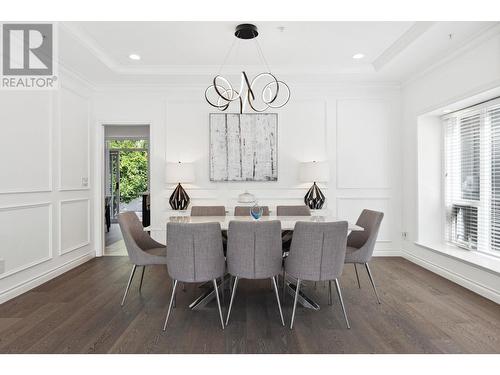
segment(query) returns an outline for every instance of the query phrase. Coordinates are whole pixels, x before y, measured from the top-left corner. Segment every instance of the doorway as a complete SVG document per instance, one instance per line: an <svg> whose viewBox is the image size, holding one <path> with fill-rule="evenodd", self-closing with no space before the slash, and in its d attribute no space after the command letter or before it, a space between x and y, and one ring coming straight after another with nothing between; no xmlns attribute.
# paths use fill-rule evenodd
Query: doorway
<svg viewBox="0 0 500 375"><path fill-rule="evenodd" d="M105 125L104 166L105 185L104 190L105 234L104 239L105 245L103 255L108 256L127 256L125 245L118 222L118 215L122 212L134 212L145 227L150 223L149 198L150 174L149 125Z"/></svg>

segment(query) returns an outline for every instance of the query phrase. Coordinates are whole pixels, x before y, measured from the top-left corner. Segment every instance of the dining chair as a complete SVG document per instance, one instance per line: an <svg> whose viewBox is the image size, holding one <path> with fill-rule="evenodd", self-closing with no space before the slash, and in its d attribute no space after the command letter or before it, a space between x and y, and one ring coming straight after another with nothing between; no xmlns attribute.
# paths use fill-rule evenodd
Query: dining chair
<svg viewBox="0 0 500 375"><path fill-rule="evenodd" d="M344 304L338 279L340 278L344 264L344 260L346 252L346 247L348 224L345 220L339 222L327 222L323 223L311 222L297 222L295 226L290 253L285 263L286 274L297 279L293 309L290 327L291 330L293 327L300 286L302 280L313 281L329 281L329 305L332 304L331 280L335 282L337 292L341 305L347 327L350 328Z"/></svg>
<svg viewBox="0 0 500 375"><path fill-rule="evenodd" d="M271 279L273 284L282 324L284 327L284 322L280 300L277 285L277 275L281 273L282 261L281 222L276 220L261 222L251 222L233 221L229 222L228 235L227 264L229 274L235 277L232 289L230 302L226 320L226 326L228 323L239 279Z"/></svg>
<svg viewBox="0 0 500 375"><path fill-rule="evenodd" d="M191 216L226 216L225 206L192 206L191 211Z"/></svg>
<svg viewBox="0 0 500 375"><path fill-rule="evenodd" d="M177 285L179 281L185 283L201 283L209 281L213 282L219 313L222 329L224 329L224 324L216 278L223 277L225 269L225 261L223 253L221 231L221 227L219 223L177 223L169 222L167 225L167 241L169 248L167 255L167 262L168 272L173 282L173 287L167 314L163 329L165 332L174 301Z"/></svg>
<svg viewBox="0 0 500 375"><path fill-rule="evenodd" d="M251 206L235 206L234 211L234 216L250 216L250 212L252 208ZM268 206L260 206L263 210L262 216L268 216L270 215L270 211Z"/></svg>
<svg viewBox="0 0 500 375"><path fill-rule="evenodd" d="M144 276L145 267L149 265L164 265L167 263L166 252L166 246L159 243L152 239L143 229L142 224L134 212L123 212L118 215L118 220L129 258L133 265L121 304L123 306L136 270L137 266L142 266L142 273L140 281L139 290L141 290Z"/></svg>
<svg viewBox="0 0 500 375"><path fill-rule="evenodd" d="M277 205L276 212L277 216L311 216L311 212L308 206L304 205ZM282 231L282 238L283 258L285 259L288 255L292 241L293 231L289 230ZM282 276L283 282L282 286L283 290L282 297L283 295L283 303L285 299L285 291L286 287L285 282L285 271L283 265L283 274Z"/></svg>
<svg viewBox="0 0 500 375"><path fill-rule="evenodd" d="M374 281L372 273L368 264L372 257L378 234L384 214L385 213L364 209L357 220L356 224L364 229L363 231L352 231L347 238L347 247L345 261L346 264L353 264L355 269L356 276L359 288L361 288L357 267L356 264L364 264L376 297L379 304L381 303Z"/></svg>
<svg viewBox="0 0 500 375"><path fill-rule="evenodd" d="M309 207L305 205L278 205L277 208L277 213L276 211L277 216L310 216L311 214Z"/></svg>

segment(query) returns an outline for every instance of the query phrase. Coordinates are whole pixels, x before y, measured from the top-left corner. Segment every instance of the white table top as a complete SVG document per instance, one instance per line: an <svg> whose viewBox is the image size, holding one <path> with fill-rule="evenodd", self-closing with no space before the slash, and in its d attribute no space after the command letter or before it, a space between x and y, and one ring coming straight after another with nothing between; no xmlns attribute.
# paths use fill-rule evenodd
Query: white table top
<svg viewBox="0 0 500 375"><path fill-rule="evenodd" d="M226 216L171 216L167 217L164 224L160 227L152 226L144 228L145 231L166 231L166 226L167 222L190 223L196 223L219 222L222 230L227 230L230 221L255 221L251 216L232 216L228 215ZM281 224L282 230L293 230L296 222L300 221L307 222L336 222L342 220L331 215L325 216L278 216L272 215L270 216L263 216L258 220L261 221L280 220ZM363 228L352 223L348 223L348 231L363 231Z"/></svg>

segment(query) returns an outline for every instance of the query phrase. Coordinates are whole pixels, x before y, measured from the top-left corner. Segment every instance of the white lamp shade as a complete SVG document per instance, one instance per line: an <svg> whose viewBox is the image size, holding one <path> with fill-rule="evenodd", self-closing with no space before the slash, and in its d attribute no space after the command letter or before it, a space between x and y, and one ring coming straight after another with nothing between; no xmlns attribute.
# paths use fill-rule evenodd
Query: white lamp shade
<svg viewBox="0 0 500 375"><path fill-rule="evenodd" d="M194 165L191 163L183 163L179 162L177 163L167 163L166 168L166 179L167 183L187 183L195 181Z"/></svg>
<svg viewBox="0 0 500 375"><path fill-rule="evenodd" d="M300 181L305 182L325 182L329 180L329 168L328 163L323 161L319 162L314 161L312 162L306 162L300 163L299 173L299 177Z"/></svg>

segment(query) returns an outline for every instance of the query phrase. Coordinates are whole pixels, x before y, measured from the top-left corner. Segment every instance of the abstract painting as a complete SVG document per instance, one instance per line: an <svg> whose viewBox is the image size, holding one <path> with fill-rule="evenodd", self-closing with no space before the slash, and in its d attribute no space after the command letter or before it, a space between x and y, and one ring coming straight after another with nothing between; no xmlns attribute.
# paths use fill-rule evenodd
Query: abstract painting
<svg viewBox="0 0 500 375"><path fill-rule="evenodd" d="M277 181L278 176L277 165L277 114L210 114L210 157L210 181Z"/></svg>

